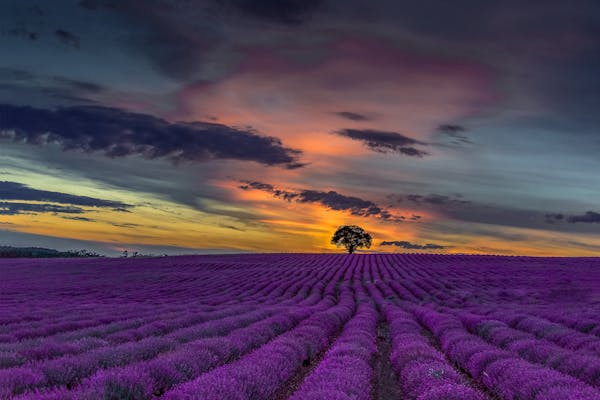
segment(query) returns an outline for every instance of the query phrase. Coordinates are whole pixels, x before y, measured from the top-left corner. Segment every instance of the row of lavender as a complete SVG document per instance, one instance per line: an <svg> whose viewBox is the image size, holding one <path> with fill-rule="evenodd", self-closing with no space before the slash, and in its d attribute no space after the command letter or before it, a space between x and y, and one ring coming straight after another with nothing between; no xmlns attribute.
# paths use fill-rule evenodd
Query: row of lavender
<svg viewBox="0 0 600 400"><path fill-rule="evenodd" d="M276 335L314 310L311 306L330 297L324 295L326 286L341 269L320 267L313 261L310 268L304 268L303 272L285 280L285 272L274 268L250 280L253 269L235 269L216 276L212 282L198 281L196 275L185 266L168 272L177 276L185 275L184 281L196 281L199 291L206 285L210 291L212 285L220 286L220 281L226 281L228 286L246 287L247 296L234 302L236 295L227 296L227 288L220 288L216 296L205 301L196 301L184 307L177 303L190 301L184 297L175 296L159 298L151 293L139 293L131 306L132 315L143 297L155 300L153 316L149 318L124 319L116 323L106 323L102 320L90 324L86 315L80 315L73 329L64 328L56 331L55 326L63 323L48 317L50 336L6 342L2 346L3 359L19 365L0 369L0 397L8 398L23 392L40 391L50 388L57 393L61 390L69 392L77 388L82 380L99 372L110 371L117 367L152 360L159 360L158 356L171 355L178 351L180 359L187 359L191 348L195 348L197 353L204 354L202 343L196 341L206 338L225 338L232 341L232 351L222 356L225 362L243 351L252 349L251 343L244 343L246 337L254 335L267 342L269 338L266 332ZM122 296L94 303L107 308L122 301ZM9 331L13 336L22 328L20 321L5 323L3 327L17 326L17 330ZM144 276L153 277L146 267L136 266ZM39 357L41 350L54 349L48 357ZM209 312L199 312L207 303L214 309ZM181 289L176 282L172 287L166 286L165 291ZM223 304L219 307L215 297L224 298ZM66 301L62 309L67 310L71 303ZM173 313L173 307L180 307L180 313ZM211 344L221 351L220 342ZM329 284L328 289L332 294L336 289ZM86 320L82 327L78 320ZM237 341L245 346L235 346ZM198 368L209 368L208 364ZM169 311L163 313L163 306ZM326 258L318 261L329 262Z"/></svg>
<svg viewBox="0 0 600 400"><path fill-rule="evenodd" d="M518 296L506 296L506 290L527 291L533 299L537 299L539 309L553 307L576 309L582 306L581 301L559 302L547 293L566 288L559 280L552 285L547 272L540 274L540 283L534 284L532 275L523 280L513 277L507 279L506 270L527 271L529 260L505 259L504 271L499 265L495 270L486 265L477 266L479 271L468 270L469 264L451 266L452 271L463 267L463 277L475 272L478 278L483 272L488 282L484 290L478 289L479 279L464 279L459 290L479 293L478 297L469 299L468 311L450 295L454 281L444 280L448 273L439 268L431 272L431 266L423 266L419 269L405 269L389 268L389 295L398 306L410 313L432 338L446 357L450 361L489 396L504 399L600 399L600 360L598 352L598 336L593 333L593 322L589 319L584 333L534 315L513 311L524 307L530 312L536 313L535 302ZM586 277L579 282L591 289L598 289L597 261L593 268L585 268ZM571 277L581 273L576 264L569 272ZM552 263L566 261L558 259L545 261L552 267ZM504 283L489 287L498 280ZM494 292L502 295L495 298L491 296ZM384 259L379 264L386 265Z"/></svg>
<svg viewBox="0 0 600 400"><path fill-rule="evenodd" d="M440 400L512 399L517 400L600 399L600 342L598 313L599 261L592 259L554 259L417 255L260 255L248 256L189 257L136 261L110 260L107 266L94 259L87 265L13 262L2 266L10 277L6 292L0 294L0 353L0 398L41 399L333 399L375 400L379 383L373 369L378 353L377 325L389 326L392 352L388 363L403 399ZM49 279L29 284L23 277L50 269ZM305 378L307 361L314 360ZM49 291L46 296L38 296L42 289Z"/></svg>

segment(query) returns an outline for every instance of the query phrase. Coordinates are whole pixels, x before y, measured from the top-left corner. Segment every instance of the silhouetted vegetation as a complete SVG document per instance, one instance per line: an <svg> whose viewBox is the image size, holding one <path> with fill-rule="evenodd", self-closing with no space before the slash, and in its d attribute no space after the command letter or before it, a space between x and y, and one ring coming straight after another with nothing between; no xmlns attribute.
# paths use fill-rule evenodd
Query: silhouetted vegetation
<svg viewBox="0 0 600 400"><path fill-rule="evenodd" d="M159 257L156 255L151 253L147 254L140 253L137 251L132 251L124 250L121 254L121 258L148 258ZM167 257L167 254L162 255Z"/></svg>
<svg viewBox="0 0 600 400"><path fill-rule="evenodd" d="M362 228L355 225L345 225L338 228L331 239L331 243L337 246L337 247L344 246L350 255L358 248L371 248L372 239L371 235Z"/></svg>
<svg viewBox="0 0 600 400"><path fill-rule="evenodd" d="M53 249L33 247L22 247L0 246L0 258L73 258L96 257L103 257L99 254L85 249L80 250L60 251Z"/></svg>

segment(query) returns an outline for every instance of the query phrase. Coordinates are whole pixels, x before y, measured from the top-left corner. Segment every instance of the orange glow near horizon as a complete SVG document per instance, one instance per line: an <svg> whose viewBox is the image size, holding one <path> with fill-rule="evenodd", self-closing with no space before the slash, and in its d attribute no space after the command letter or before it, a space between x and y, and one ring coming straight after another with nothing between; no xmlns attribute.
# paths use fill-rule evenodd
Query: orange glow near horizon
<svg viewBox="0 0 600 400"><path fill-rule="evenodd" d="M134 217L123 218L115 212L97 212L102 221L91 224L85 221L69 220L53 215L17 215L5 218L13 231L90 241L109 244L113 249L128 249L122 243L134 243L161 246L168 245L195 248L217 248L261 252L341 252L328 242L336 228L344 224L358 224L372 234L374 241L371 251L398 252L416 252L420 251L378 245L384 240L403 240L425 244L431 241L449 246L445 249L433 251L439 253L539 255L568 256L573 254L570 248L558 245L561 240L569 240L572 235L551 233L503 227L502 231L526 233L531 240L524 242L516 242L507 247L505 242L490 237L456 234L448 236L442 241L438 239L430 240L419 233L419 223L402 223L396 224L375 219L351 216L346 212L330 210L320 205L289 203L271 197L266 193L251 195L246 194L246 199L253 202L264 200L268 202L268 206L256 206L248 208L263 217L258 221L265 226L259 229L236 231L218 226L217 220L206 223L174 222L163 216L141 213ZM593 250L577 252L580 255L595 255ZM555 247L548 247L548 241L556 242ZM147 220L152 220L154 225L148 227ZM121 226L111 225L116 221L120 221ZM190 210L189 221L194 219ZM273 249L273 243L277 243L277 248Z"/></svg>
<svg viewBox="0 0 600 400"><path fill-rule="evenodd" d="M262 33L254 46L242 41L225 54L205 53L212 63L181 81L170 76L153 85L123 93L129 82L104 88L105 82L85 82L48 73L35 79L48 86L46 91L67 104L18 106L16 121L35 108L42 117L52 112L59 130L73 128L60 142L36 143L42 135L60 137L60 132L45 133L42 122L34 124L31 143L14 141L0 151L2 182L20 184L35 192L52 192L59 197L36 203L34 195L16 200L11 192L2 200L71 207L36 210L0 208L0 230L98 243L120 250L132 245L263 252L339 252L329 241L332 233L343 224L361 225L374 236L373 252L409 252L428 243L443 246L441 253L485 253L543 255L594 255L600 248L600 236L592 230L596 222L571 224L567 215L583 215L591 210L596 178L579 172L595 170L587 158L574 170L565 170L560 181L581 191L571 200L555 189L554 170L522 161L533 156L499 136L529 114L521 114L521 105L532 113L546 110L540 99L499 83L501 65L469 57L462 50L453 55L401 41L350 32L329 36L320 31L312 34L328 38L311 43L312 36L279 47ZM103 112L86 116L92 121L87 129L79 118L60 120L58 109L67 114L73 106L81 113L82 106L68 101L84 97L86 105ZM561 217L561 229L543 218L554 212ZM270 187L241 189L244 182L258 182ZM569 166L576 157L561 152L557 156ZM440 202L417 200L429 195L444 199ZM411 243L381 247L382 241ZM276 190L296 194L289 201ZM538 150L533 140L521 147ZM474 211L453 208L469 203ZM345 136L337 134L345 130L362 134ZM156 67L146 78L158 79ZM206 49L192 46L191 52L201 53ZM126 204L125 212L110 204ZM508 101L514 90L515 105ZM313 198L299 197L311 191ZM80 203L68 203L78 196Z"/></svg>

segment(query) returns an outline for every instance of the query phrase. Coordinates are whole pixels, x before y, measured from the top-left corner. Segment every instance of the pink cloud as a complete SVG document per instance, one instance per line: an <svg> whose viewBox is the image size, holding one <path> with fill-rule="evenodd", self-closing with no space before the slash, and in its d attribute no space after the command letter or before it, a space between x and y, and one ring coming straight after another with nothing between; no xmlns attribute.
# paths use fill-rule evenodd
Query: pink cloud
<svg viewBox="0 0 600 400"><path fill-rule="evenodd" d="M326 136L329 145L314 147L331 131L343 128L359 126L400 132L418 139L426 139L438 125L476 114L497 100L493 85L493 76L490 70L481 65L410 52L380 42L351 39L332 42L326 49L325 56L302 63L263 49L257 49L249 53L244 61L231 74L216 82L203 82L189 86L180 93L181 107L176 117L193 120L213 116L223 123L252 126L263 133L280 137L288 144L300 147L307 152L337 153L333 147L341 145L343 152L357 148L355 144L343 139ZM361 113L377 116L370 122L344 120L334 113L341 111Z"/></svg>
<svg viewBox="0 0 600 400"><path fill-rule="evenodd" d="M230 165L223 172L216 166L213 172L221 177L232 176L241 179L260 177L271 183L283 185L301 185L318 188L335 176L360 173L366 176L375 172L381 177L393 173L393 179L415 180L414 172L406 168L387 172L364 170L375 166L363 162L380 157L399 158L403 155L381 155L370 150L362 142L331 133L343 129L369 129L396 132L422 142L428 142L439 125L481 113L497 101L493 72L485 66L401 49L390 44L364 40L346 39L330 43L319 54L304 61L266 49L254 49L248 52L244 61L226 77L214 82L201 82L187 87L179 94L180 106L169 118L179 120L204 120L215 116L215 122L242 127L250 126L263 134L281 138L284 145L302 150L301 161L308 163L307 167L297 170L281 171L248 164ZM354 121L335 114L342 111L359 113L371 117L366 121ZM442 150L430 146L423 148L434 157ZM426 163L427 157L416 160L412 157L411 163Z"/></svg>

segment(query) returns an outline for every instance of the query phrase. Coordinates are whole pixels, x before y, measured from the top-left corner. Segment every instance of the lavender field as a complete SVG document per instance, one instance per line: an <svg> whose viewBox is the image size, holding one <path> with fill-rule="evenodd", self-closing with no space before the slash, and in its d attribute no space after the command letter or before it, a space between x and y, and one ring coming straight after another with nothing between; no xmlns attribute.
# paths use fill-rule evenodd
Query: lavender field
<svg viewBox="0 0 600 400"><path fill-rule="evenodd" d="M276 254L256 255L170 257L151 259L104 259L0 260L0 399L178 399L367 400L392 399L445 400L531 400L600 399L600 259L425 255L348 255Z"/></svg>

